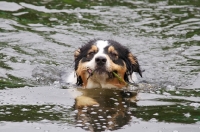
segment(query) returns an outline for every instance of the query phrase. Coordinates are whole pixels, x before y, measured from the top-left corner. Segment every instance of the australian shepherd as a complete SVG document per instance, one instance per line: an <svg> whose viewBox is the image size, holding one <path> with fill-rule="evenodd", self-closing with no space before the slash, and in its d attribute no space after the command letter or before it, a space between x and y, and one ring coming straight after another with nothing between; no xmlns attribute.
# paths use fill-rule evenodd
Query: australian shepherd
<svg viewBox="0 0 200 132"><path fill-rule="evenodd" d="M122 88L127 86L132 81L136 80L135 72L139 73L139 74L142 78L142 73L137 58L132 54L128 48L115 41L111 40L100 40L96 39L90 41L75 51L74 55L75 63L75 70L73 74L68 77L67 82L71 83L75 83L80 86L84 88Z"/></svg>

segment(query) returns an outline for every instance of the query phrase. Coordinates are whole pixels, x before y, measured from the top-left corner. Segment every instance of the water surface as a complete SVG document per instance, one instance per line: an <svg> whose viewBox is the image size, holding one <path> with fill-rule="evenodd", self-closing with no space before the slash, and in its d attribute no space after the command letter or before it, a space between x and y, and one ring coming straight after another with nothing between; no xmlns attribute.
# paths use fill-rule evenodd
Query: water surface
<svg viewBox="0 0 200 132"><path fill-rule="evenodd" d="M200 40L200 2L196 0L186 0L182 1L176 0L157 0L141 1L137 0L111 1L75 1L65 0L55 1L37 0L33 1L23 0L8 0L4 1L0 1L0 109L0 130L3 131L68 131L102 131L108 130L119 131L132 131L133 129L139 131L185 132L189 131L196 132L200 130ZM73 69L73 51L85 43L93 38L112 39L118 41L129 48L133 54L137 56L141 66L145 71L142 78L139 77L139 89L138 97L139 101L135 102L124 96L118 90L95 90L90 96L99 101L100 106L77 109L75 106L75 97L90 91L80 91L75 87L64 83L65 78Z"/></svg>

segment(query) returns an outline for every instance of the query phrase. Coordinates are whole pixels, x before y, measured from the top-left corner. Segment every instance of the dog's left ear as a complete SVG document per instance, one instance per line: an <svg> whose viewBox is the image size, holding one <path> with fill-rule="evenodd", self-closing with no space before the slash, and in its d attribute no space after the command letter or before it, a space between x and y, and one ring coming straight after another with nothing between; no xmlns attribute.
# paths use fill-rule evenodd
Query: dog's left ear
<svg viewBox="0 0 200 132"><path fill-rule="evenodd" d="M139 74L142 78L142 71L141 71L139 63L137 59L133 54L129 52L128 54L128 58L131 64L130 68L129 66L128 69L132 74L132 72L136 72L139 73Z"/></svg>

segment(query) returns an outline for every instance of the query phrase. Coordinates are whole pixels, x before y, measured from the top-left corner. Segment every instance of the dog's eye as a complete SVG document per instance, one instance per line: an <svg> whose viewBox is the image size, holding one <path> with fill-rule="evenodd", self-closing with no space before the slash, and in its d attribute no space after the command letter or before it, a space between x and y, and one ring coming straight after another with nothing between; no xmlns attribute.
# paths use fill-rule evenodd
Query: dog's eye
<svg viewBox="0 0 200 132"><path fill-rule="evenodd" d="M113 56L117 57L118 55L115 53L113 53Z"/></svg>
<svg viewBox="0 0 200 132"><path fill-rule="evenodd" d="M94 52L89 52L88 55L90 56L92 56L96 53Z"/></svg>
<svg viewBox="0 0 200 132"><path fill-rule="evenodd" d="M111 53L113 57L117 57L119 55L116 53Z"/></svg>

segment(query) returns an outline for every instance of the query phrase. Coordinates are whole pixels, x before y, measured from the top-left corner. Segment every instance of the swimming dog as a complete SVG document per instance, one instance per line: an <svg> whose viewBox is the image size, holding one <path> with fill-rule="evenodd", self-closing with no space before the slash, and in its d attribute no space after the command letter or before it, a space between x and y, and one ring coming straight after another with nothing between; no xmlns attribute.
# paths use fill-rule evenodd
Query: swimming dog
<svg viewBox="0 0 200 132"><path fill-rule="evenodd" d="M142 74L139 63L135 55L132 54L129 49L116 41L112 40L107 40L95 39L90 41L78 49L74 52L75 66L74 68L75 72L68 77L67 82L71 83L75 83L80 86L84 88L118 88L120 89L127 86L127 84L131 82L131 80L136 80L135 72L139 74L142 78Z"/></svg>

